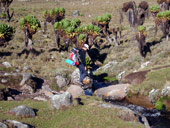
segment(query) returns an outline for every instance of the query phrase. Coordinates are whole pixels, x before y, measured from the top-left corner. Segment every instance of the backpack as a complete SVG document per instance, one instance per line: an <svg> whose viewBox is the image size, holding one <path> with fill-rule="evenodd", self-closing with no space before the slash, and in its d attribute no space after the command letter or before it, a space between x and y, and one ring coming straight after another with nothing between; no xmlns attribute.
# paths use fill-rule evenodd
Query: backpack
<svg viewBox="0 0 170 128"><path fill-rule="evenodd" d="M73 63L72 65L77 66L75 65L79 65L79 50L77 48L73 48L70 55L70 59L74 62Z"/></svg>

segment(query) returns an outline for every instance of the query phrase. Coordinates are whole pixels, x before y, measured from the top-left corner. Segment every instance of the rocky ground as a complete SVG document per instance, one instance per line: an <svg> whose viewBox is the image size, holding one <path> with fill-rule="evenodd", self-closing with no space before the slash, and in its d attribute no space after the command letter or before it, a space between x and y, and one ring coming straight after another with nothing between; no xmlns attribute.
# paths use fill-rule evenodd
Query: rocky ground
<svg viewBox="0 0 170 128"><path fill-rule="evenodd" d="M117 1L111 0L105 1L97 0L89 1L85 0L79 1L75 0L70 2L66 0L62 1L29 1L25 2L21 1L15 1L11 6L15 11L14 17L10 25L16 27L16 33L13 40L9 42L8 46L0 49L0 127L7 128L19 127L28 128L53 128L57 127L62 128L66 127L73 128L90 128L95 127L99 128L108 127L132 128L153 127L141 113L137 113L131 110L126 107L122 107L109 104L101 100L102 99L114 102L114 101L127 102L145 107L151 110L158 110L166 115L170 109L170 105L169 98L170 94L169 73L170 68L169 63L170 60L169 55L169 41L165 41L159 29L157 37L154 37L154 25L153 18L146 19L145 25L147 28L147 44L150 48L152 52L152 57L149 53L143 62L138 52L137 43L133 38L135 34L129 26L126 19L123 23L122 28L123 29L121 43L119 46L115 47L113 42L111 45L105 38L97 38L95 41L98 46L93 46L89 51L88 55L93 58L95 66L93 66L93 79L92 90L88 91L84 91L76 82L79 78L79 72L74 66L68 65L65 61L69 55L68 51L59 52L56 46L52 27L49 23L47 34L43 34L43 22L42 13L45 9L49 9L60 6L66 8L66 18L71 19L75 17L81 19L82 24L86 24L91 23L92 18L96 16L101 15L107 12L113 16L109 27L119 26L119 11L122 5L126 0L121 0ZM22 52L24 48L24 33L20 30L18 20L29 13L36 15L40 20L42 25L42 29L33 37L34 41L34 47L35 51L31 53L28 57ZM156 0L150 1L147 0L150 5L156 4ZM78 9L81 15L72 14ZM140 0L134 1L139 4ZM84 96L88 94L94 96ZM2 22L6 22L4 19Z"/></svg>

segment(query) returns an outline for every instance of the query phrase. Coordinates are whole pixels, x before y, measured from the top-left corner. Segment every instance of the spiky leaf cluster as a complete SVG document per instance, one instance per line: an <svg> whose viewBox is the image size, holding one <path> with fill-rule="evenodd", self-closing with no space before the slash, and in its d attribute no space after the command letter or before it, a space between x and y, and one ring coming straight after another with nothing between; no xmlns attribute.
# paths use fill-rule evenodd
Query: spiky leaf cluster
<svg viewBox="0 0 170 128"><path fill-rule="evenodd" d="M106 15L102 16L95 17L94 21L97 22L102 23L100 24L105 24L110 22L111 18L111 15L109 14L104 14Z"/></svg>
<svg viewBox="0 0 170 128"><path fill-rule="evenodd" d="M146 31L146 27L142 25L140 26L138 26L138 30L139 32L143 32Z"/></svg>
<svg viewBox="0 0 170 128"><path fill-rule="evenodd" d="M3 39L7 41L11 40L11 37L12 39L14 32L15 34L15 29L12 27L6 24L0 23L0 39Z"/></svg>
<svg viewBox="0 0 170 128"><path fill-rule="evenodd" d="M160 10L160 6L156 5L152 5L154 6L150 6L149 9L151 12L159 12Z"/></svg>
<svg viewBox="0 0 170 128"><path fill-rule="evenodd" d="M45 16L48 15L51 17L58 16L56 15L61 15L61 16L65 15L65 9L62 7L58 7L53 9L52 9L48 11L47 10L43 12L43 17L47 17Z"/></svg>
<svg viewBox="0 0 170 128"><path fill-rule="evenodd" d="M87 40L87 36L84 34L80 34L78 37L78 41L81 42L85 42Z"/></svg>
<svg viewBox="0 0 170 128"><path fill-rule="evenodd" d="M81 23L82 22L78 19L68 20L69 19L64 19L59 22L56 22L54 25L55 30L60 30L61 31L62 30L66 32L64 33L68 34L66 35L71 37L74 36L75 30L78 26L79 28L79 26Z"/></svg>
<svg viewBox="0 0 170 128"><path fill-rule="evenodd" d="M79 27L74 31L77 33L81 33L90 34L94 34L99 35L101 31L101 30L102 29L97 26L90 24L88 25L83 25Z"/></svg>
<svg viewBox="0 0 170 128"><path fill-rule="evenodd" d="M157 16L159 19L163 19L164 18L170 20L170 11L169 10L165 10L167 11L159 12Z"/></svg>
<svg viewBox="0 0 170 128"><path fill-rule="evenodd" d="M30 14L31 15L27 15L26 17L20 19L20 21L19 21L21 29L24 29L26 27L29 29L33 30L34 31L35 31L41 27L40 22L36 17Z"/></svg>

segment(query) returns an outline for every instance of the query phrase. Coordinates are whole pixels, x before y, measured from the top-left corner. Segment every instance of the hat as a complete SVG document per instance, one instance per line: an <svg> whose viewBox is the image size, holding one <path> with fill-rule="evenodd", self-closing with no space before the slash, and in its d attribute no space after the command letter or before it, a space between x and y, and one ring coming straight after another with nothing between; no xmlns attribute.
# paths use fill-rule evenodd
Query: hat
<svg viewBox="0 0 170 128"><path fill-rule="evenodd" d="M88 49L89 51L89 47L88 44L84 44L84 47Z"/></svg>

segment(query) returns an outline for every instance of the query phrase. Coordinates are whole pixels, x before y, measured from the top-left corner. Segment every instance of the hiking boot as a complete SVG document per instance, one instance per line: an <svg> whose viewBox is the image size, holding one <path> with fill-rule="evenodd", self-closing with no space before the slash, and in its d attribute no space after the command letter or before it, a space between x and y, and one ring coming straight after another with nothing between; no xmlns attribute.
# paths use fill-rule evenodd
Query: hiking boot
<svg viewBox="0 0 170 128"><path fill-rule="evenodd" d="M77 81L77 85L78 84L81 86L85 85L82 83L83 82Z"/></svg>
<svg viewBox="0 0 170 128"><path fill-rule="evenodd" d="M85 90L90 88L92 88L86 85L80 87L84 90Z"/></svg>
<svg viewBox="0 0 170 128"><path fill-rule="evenodd" d="M87 80L83 80L83 84L88 84L92 81L89 79L85 79Z"/></svg>

